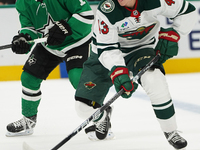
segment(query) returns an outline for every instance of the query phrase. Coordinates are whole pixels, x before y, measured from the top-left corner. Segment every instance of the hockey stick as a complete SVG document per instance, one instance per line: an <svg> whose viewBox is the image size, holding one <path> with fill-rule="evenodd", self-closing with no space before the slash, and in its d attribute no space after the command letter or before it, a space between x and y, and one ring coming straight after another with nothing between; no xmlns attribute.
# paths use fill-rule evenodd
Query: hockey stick
<svg viewBox="0 0 200 150"><path fill-rule="evenodd" d="M48 39L46 37L44 38L40 38L29 41L26 42L30 44L35 43L39 43L44 42ZM11 48L12 46L12 44L8 44L6 45L0 46L0 50L7 49L7 48Z"/></svg>
<svg viewBox="0 0 200 150"><path fill-rule="evenodd" d="M122 89L117 93L101 107L86 120L79 126L70 134L64 139L53 148L50 150L57 150L67 142L79 132L85 127L89 124L89 122L96 118L107 108L119 97L125 92L124 89ZM134 82L138 80L149 68L157 62L160 57L160 53L158 53L143 69L139 71L137 75L134 77L133 77L132 81ZM29 147L25 142L23 145L24 150L33 150L33 149Z"/></svg>

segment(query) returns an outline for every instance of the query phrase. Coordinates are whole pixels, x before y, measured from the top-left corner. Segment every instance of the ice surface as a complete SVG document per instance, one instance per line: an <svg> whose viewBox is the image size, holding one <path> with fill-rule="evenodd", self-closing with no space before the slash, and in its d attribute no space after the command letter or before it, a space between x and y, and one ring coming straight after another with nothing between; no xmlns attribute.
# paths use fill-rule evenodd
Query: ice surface
<svg viewBox="0 0 200 150"><path fill-rule="evenodd" d="M0 132L0 150L22 150L22 145L24 141L35 150L50 150L68 135L85 120L80 119L76 114L74 107L74 95L75 91L70 84L68 79L60 79L56 80L48 80L43 82L41 87L42 91L42 100L39 107L38 120L34 134L30 136L16 137L5 137L6 125L21 118L21 85L20 81L4 82L0 82ZM130 99L126 100L127 99L118 98L113 104L114 108L111 120L112 122L112 130L116 137L114 140L100 141L90 141L85 134L83 130L60 148L60 150L173 150L166 140L156 119L149 100L142 88L140 86ZM200 73L196 73L192 74L166 75L172 98L173 98L176 111L178 126L182 136L187 139L188 143L187 150L200 150ZM106 99L106 100L110 99L115 93L115 91L112 87Z"/></svg>

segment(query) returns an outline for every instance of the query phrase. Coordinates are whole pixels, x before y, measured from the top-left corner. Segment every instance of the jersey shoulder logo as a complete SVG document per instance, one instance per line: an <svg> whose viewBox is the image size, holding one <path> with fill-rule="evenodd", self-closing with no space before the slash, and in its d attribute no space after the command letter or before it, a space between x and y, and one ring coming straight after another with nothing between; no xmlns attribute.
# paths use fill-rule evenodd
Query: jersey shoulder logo
<svg viewBox="0 0 200 150"><path fill-rule="evenodd" d="M101 4L100 9L105 13L109 13L113 11L115 7L115 5L113 1L111 0L107 0Z"/></svg>

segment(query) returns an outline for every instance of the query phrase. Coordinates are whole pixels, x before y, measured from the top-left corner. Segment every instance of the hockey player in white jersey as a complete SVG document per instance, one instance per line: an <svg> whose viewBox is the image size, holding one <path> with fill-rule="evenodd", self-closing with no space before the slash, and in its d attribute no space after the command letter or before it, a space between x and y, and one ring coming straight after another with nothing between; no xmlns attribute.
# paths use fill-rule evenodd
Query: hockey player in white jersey
<svg viewBox="0 0 200 150"><path fill-rule="evenodd" d="M77 113L84 118L96 111L95 109L103 104L104 99L113 83L117 92L123 87L126 92L120 95L125 98L131 97L132 93L137 89L138 83L141 85L149 97L156 117L165 136L169 143L176 149L184 149L187 145L187 141L177 133L177 125L173 100L169 92L164 70L163 63L170 58L177 55L178 51L178 42L180 38L190 33L197 20L197 15L195 7L190 3L184 0L102 0L100 3L96 12L91 55L88 60L84 63L84 67L80 81L75 96ZM109 111L105 111L94 123L96 126L96 135L102 139L105 138L111 125L109 115ZM137 83L132 83L128 74L132 72L133 76L153 58L157 52L160 52L161 56L158 62L140 77ZM160 23L156 16L161 15L173 20L171 27L167 28L160 27ZM159 34L158 41L155 40Z"/></svg>

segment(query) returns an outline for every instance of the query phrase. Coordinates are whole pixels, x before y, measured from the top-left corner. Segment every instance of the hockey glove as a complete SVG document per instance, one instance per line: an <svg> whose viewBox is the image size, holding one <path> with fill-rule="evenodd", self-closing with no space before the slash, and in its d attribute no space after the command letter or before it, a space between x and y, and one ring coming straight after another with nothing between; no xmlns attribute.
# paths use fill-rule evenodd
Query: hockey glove
<svg viewBox="0 0 200 150"><path fill-rule="evenodd" d="M159 40L155 48L155 50L156 54L159 50L161 55L161 56L157 63L158 65L159 63L159 65L163 63L170 58L172 58L172 57L177 55L178 53L178 44L177 42L179 41L180 37L177 31L176 31L172 28L166 28L168 29L161 28L160 32L159 33Z"/></svg>
<svg viewBox="0 0 200 150"><path fill-rule="evenodd" d="M21 33L20 34L13 37L12 44L12 51L17 54L25 54L29 52L31 48L32 44L28 44L27 40L28 41L32 40L32 39L29 34L25 34Z"/></svg>
<svg viewBox="0 0 200 150"><path fill-rule="evenodd" d="M114 85L117 92L119 92L122 87L125 91L121 96L124 98L128 98L131 97L132 93L136 90L138 86L135 82L133 84L129 76L129 73L128 68L127 68L124 66L114 66L111 70L109 74L112 81Z"/></svg>
<svg viewBox="0 0 200 150"><path fill-rule="evenodd" d="M49 35L47 40L47 44L51 46L59 45L63 43L66 37L72 34L71 28L70 27L68 23L63 20L59 21L57 21L53 27L49 30Z"/></svg>

